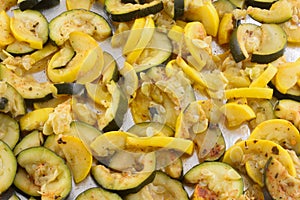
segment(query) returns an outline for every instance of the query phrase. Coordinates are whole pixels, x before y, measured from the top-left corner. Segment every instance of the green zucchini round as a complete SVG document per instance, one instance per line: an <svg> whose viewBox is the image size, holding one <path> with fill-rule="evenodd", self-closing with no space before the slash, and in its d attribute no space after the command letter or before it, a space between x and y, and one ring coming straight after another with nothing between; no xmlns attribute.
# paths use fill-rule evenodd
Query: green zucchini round
<svg viewBox="0 0 300 200"><path fill-rule="evenodd" d="M72 184L72 178L71 173L68 167L65 163L64 160L53 152L44 147L32 147L22 151L18 154L17 160L19 167L14 181L14 185L23 192L29 195L34 196L42 196L42 198L57 199L63 199L71 192Z"/></svg>
<svg viewBox="0 0 300 200"><path fill-rule="evenodd" d="M0 114L0 124L1 134L0 139L4 142L12 149L13 149L19 140L20 134L20 130L18 122L13 118L8 115L1 113Z"/></svg>
<svg viewBox="0 0 300 200"><path fill-rule="evenodd" d="M139 159L141 166L143 166L142 170L135 172L130 172L131 174L129 177L126 172L127 171L121 172L113 171L103 165L97 165L92 167L91 173L94 178L99 185L107 190L115 192L123 196L130 193L135 193L149 183L152 182L155 176L155 169L156 163L155 152L145 154L144 159ZM123 163L119 163L120 165Z"/></svg>
<svg viewBox="0 0 300 200"><path fill-rule="evenodd" d="M190 184L196 184L201 186L202 190L204 190L208 193L196 194L199 195L208 195L212 192L214 194L222 194L225 192L232 196L228 196L228 199L238 199L239 196L243 194L244 185L243 180L239 173L235 170L229 165L225 163L221 162L205 162L195 166L188 171L184 176L184 182ZM207 196L195 196L199 198L210 198ZM212 174L214 175L212 179Z"/></svg>
<svg viewBox="0 0 300 200"><path fill-rule="evenodd" d="M0 158L1 162L0 171L4 172L0 174L0 183L1 181L0 188L0 194L7 190L12 184L14 180L17 168L17 162L15 157L12 151L8 145L4 142L1 139L0 142Z"/></svg>
<svg viewBox="0 0 300 200"><path fill-rule="evenodd" d="M282 28L279 25L275 24L263 24L260 26L262 33L262 37L261 42L258 49L254 51L253 51L251 59L252 62L254 62L262 64L266 64L271 62L277 59L283 55L284 53L285 48L287 44L287 38L286 34Z"/></svg>
<svg viewBox="0 0 300 200"><path fill-rule="evenodd" d="M230 51L236 63L246 59L249 55L246 48L245 44L247 41L248 36L253 35L254 32L258 31L259 27L259 26L253 24L247 23L243 24L241 24L236 28L235 28L230 38Z"/></svg>
<svg viewBox="0 0 300 200"><path fill-rule="evenodd" d="M49 36L52 41L59 46L64 44L64 42L68 40L70 33L74 31L80 31L89 34L94 38L99 41L103 40L110 36L112 32L111 28L109 24L104 17L94 12L88 10L80 9L75 9L63 12L59 15L52 19L49 24ZM76 21L76 23L73 22Z"/></svg>

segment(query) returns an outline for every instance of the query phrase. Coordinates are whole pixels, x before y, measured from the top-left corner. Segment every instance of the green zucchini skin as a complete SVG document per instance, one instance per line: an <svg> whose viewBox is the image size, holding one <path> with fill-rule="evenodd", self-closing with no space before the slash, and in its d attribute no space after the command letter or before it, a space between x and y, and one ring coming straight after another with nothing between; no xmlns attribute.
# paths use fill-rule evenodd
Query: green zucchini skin
<svg viewBox="0 0 300 200"><path fill-rule="evenodd" d="M113 119L104 127L102 131L105 132L114 131L119 130L123 123L124 117L127 111L128 107L127 99L125 95L122 91L118 85L117 88L118 88L116 92L119 92L119 99L115 102L118 103L117 108L114 114L115 115ZM114 103L114 100L113 101Z"/></svg>
<svg viewBox="0 0 300 200"><path fill-rule="evenodd" d="M18 5L20 9L21 10L23 11L29 9L37 9L35 10L43 9L47 9L55 6L59 4L60 2L60 0L22 0Z"/></svg>
<svg viewBox="0 0 300 200"><path fill-rule="evenodd" d="M8 102L8 99L5 97L0 97L0 110L4 109Z"/></svg>
<svg viewBox="0 0 300 200"><path fill-rule="evenodd" d="M104 51L103 54L104 62L104 66L102 74L102 77L101 81L106 82L108 82L112 80L115 82L118 82L120 77L120 73L118 69L118 65L116 61L112 55L108 52Z"/></svg>
<svg viewBox="0 0 300 200"><path fill-rule="evenodd" d="M260 8L265 9L269 9L272 5L274 3L279 0L247 0L246 2L247 6L259 7Z"/></svg>
<svg viewBox="0 0 300 200"><path fill-rule="evenodd" d="M133 8L128 10L124 9L121 8L122 4L121 0L107 0L104 7L106 11L110 14L112 20L118 22L122 22L131 21L137 18L139 18L144 17L150 14L154 14L159 12L164 9L163 8L163 2L161 1L156 1L158 2L152 5L148 5L148 3L143 4L139 4L143 6L135 8Z"/></svg>
<svg viewBox="0 0 300 200"><path fill-rule="evenodd" d="M270 83L269 81L268 86L273 89L273 96L277 98L279 100L284 99L288 99L293 100L299 102L300 102L300 96L295 95L287 93L288 94L284 94L277 90L277 89L273 83L271 81Z"/></svg>
<svg viewBox="0 0 300 200"><path fill-rule="evenodd" d="M183 16L184 12L184 0L174 0L174 18L175 20L178 19Z"/></svg>
<svg viewBox="0 0 300 200"><path fill-rule="evenodd" d="M86 87L82 84L74 83L57 83L59 84L54 84L54 86L55 86L57 90L57 94L60 95L73 95L80 94L85 88Z"/></svg>
<svg viewBox="0 0 300 200"><path fill-rule="evenodd" d="M243 53L239 45L236 44L238 44L237 37L237 29L236 29L232 32L232 36L231 34L229 45L230 43L230 51L236 63L240 62L245 59L246 59L246 57Z"/></svg>

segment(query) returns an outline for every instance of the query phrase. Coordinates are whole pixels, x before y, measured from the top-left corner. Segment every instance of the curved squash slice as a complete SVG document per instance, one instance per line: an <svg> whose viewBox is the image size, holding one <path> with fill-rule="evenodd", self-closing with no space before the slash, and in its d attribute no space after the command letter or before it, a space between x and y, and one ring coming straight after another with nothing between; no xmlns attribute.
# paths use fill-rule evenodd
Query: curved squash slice
<svg viewBox="0 0 300 200"><path fill-rule="evenodd" d="M11 18L10 23L10 27L12 32L14 36L17 40L22 41L29 43L31 48L37 49L41 49L43 48L43 44L48 40L48 30L49 32L47 19L38 11L30 10L20 11L22 10L14 10L13 12L14 16Z"/></svg>
<svg viewBox="0 0 300 200"><path fill-rule="evenodd" d="M78 183L82 181L86 178L90 171L92 164L93 158L91 152L86 148L85 144L81 141L79 137L67 135L62 135L57 141L59 146L62 150L66 159L67 163L71 169L75 183Z"/></svg>
<svg viewBox="0 0 300 200"><path fill-rule="evenodd" d="M1 162L0 169L0 178L1 183L0 186L0 194L6 191L12 184L14 180L15 174L17 170L17 162L15 157L8 145L0 140L0 164Z"/></svg>
<svg viewBox="0 0 300 200"><path fill-rule="evenodd" d="M203 1L203 3L201 6L195 5L197 4L193 2L195 1L191 1L190 5L188 5L188 9L185 11L184 16L185 16L187 20L194 21L198 21L202 22L204 26L207 33L215 37L217 35L219 26L219 16L217 11L211 1Z"/></svg>
<svg viewBox="0 0 300 200"><path fill-rule="evenodd" d="M10 19L7 13L3 10L0 13L0 28L2 31L0 33L0 46L5 46L12 43L15 40L11 32L10 27Z"/></svg>
<svg viewBox="0 0 300 200"><path fill-rule="evenodd" d="M291 4L288 1L284 0L280 0L274 3L273 3L270 9L263 9L250 6L247 9L247 13L254 19L262 23L282 23L288 20L292 17L293 12L293 8Z"/></svg>
<svg viewBox="0 0 300 200"><path fill-rule="evenodd" d="M52 82L72 82L76 80L80 83L90 82L94 80L99 77L102 71L104 61L103 60L103 52L94 38L87 34L82 32L72 32L69 36L71 46L67 45L54 55L50 61L48 65L47 75Z"/></svg>
<svg viewBox="0 0 300 200"><path fill-rule="evenodd" d="M230 127L234 127L240 125L245 122L250 120L256 117L255 113L254 112L251 107L245 104L229 103L227 103L220 108L221 112L225 115L227 121L227 125Z"/></svg>

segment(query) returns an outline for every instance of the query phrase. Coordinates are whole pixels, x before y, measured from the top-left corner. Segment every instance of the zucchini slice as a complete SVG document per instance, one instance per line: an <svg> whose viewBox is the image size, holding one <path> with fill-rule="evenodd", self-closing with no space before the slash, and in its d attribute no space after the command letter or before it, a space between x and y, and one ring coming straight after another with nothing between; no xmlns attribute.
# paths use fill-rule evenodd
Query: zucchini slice
<svg viewBox="0 0 300 200"><path fill-rule="evenodd" d="M291 4L288 1L284 0L280 0L272 4L272 5L269 10L265 9L257 8L250 6L247 8L247 12L250 16L252 18L262 23L275 23L277 24L282 23L289 20L291 17L292 19L293 12L293 8Z"/></svg>
<svg viewBox="0 0 300 200"><path fill-rule="evenodd" d="M8 115L1 113L0 114L0 131L1 129L0 140L1 140L7 144L11 149L13 149L19 140L20 134L20 130L18 122L13 118Z"/></svg>
<svg viewBox="0 0 300 200"><path fill-rule="evenodd" d="M273 96L277 98L278 100L287 99L288 99L300 102L300 98L299 94L295 94L290 92L289 90L284 94L280 92L272 82L270 82L269 81L268 86L273 89Z"/></svg>
<svg viewBox="0 0 300 200"><path fill-rule="evenodd" d="M210 199L210 196L205 196L210 194L212 198L214 194L215 199L238 199L239 196L243 194L244 185L243 180L240 174L228 164L220 162L205 162L195 166L188 171L184 176L184 182L190 184L197 184L193 195L194 199Z"/></svg>
<svg viewBox="0 0 300 200"><path fill-rule="evenodd" d="M76 136L80 138L82 142L86 145L86 147L90 148L91 143L100 135L103 133L98 129L86 123L79 121L73 121L70 126L71 128L70 134Z"/></svg>
<svg viewBox="0 0 300 200"><path fill-rule="evenodd" d="M170 137L174 135L174 130L170 127L165 124L164 124L157 122L141 122L143 123L139 123L135 124L128 129L127 132L134 134L140 137L149 137L159 135L165 136L169 136Z"/></svg>
<svg viewBox="0 0 300 200"><path fill-rule="evenodd" d="M246 2L247 6L257 7L263 9L270 9L270 8L272 5L273 4L279 0L247 0Z"/></svg>
<svg viewBox="0 0 300 200"><path fill-rule="evenodd" d="M283 55L285 48L287 44L287 38L286 34L282 28L279 25L275 24L263 24L260 26L262 34L261 42L258 48L253 51L251 61L254 62L260 63L262 64L269 63L277 59ZM275 41L277 42L272 42Z"/></svg>
<svg viewBox="0 0 300 200"><path fill-rule="evenodd" d="M28 43L19 41L17 40L14 41L14 42L8 45L7 46L5 50L10 53L14 55L21 55L30 53L34 51L35 51L35 49L31 47L30 46Z"/></svg>
<svg viewBox="0 0 300 200"><path fill-rule="evenodd" d="M58 46L62 45L64 42L68 40L70 33L76 31L80 31L90 35L96 40L101 41L105 39L111 35L111 28L107 21L102 16L95 13L91 11L80 9L73 9L75 10L66 11L57 16L50 21L49 26L49 36L51 40L55 42Z"/></svg>
<svg viewBox="0 0 300 200"><path fill-rule="evenodd" d="M170 1L163 1L164 5L164 10L171 18L175 20L178 19L183 16L184 12L184 0L174 0Z"/></svg>
<svg viewBox="0 0 300 200"><path fill-rule="evenodd" d="M143 17L147 16L151 14L155 14L159 12L163 9L163 2L160 0L155 0L151 1L148 3L140 4L124 3L123 4L121 0L109 0L105 1L105 8L106 10L110 15L113 21L121 22L130 21L134 19Z"/></svg>
<svg viewBox="0 0 300 200"><path fill-rule="evenodd" d="M119 130L123 123L125 113L127 112L128 106L128 102L126 97L124 93L121 89L119 85L111 81L108 85L107 83L107 88L112 97L112 99L111 103L107 109L106 110L104 116L98 119L98 127L104 132L116 130Z"/></svg>
<svg viewBox="0 0 300 200"><path fill-rule="evenodd" d="M218 1L214 1L213 4L217 11L220 19L222 19L225 13L232 13L232 11L237 7L228 0L216 0Z"/></svg>
<svg viewBox="0 0 300 200"><path fill-rule="evenodd" d="M131 200L150 199L174 199L187 200L189 199L186 191L185 191L181 182L177 180L173 179L166 174L160 171L156 171L155 177L153 181L144 187L138 192L133 194L130 194L125 197L126 200Z"/></svg>
<svg viewBox="0 0 300 200"><path fill-rule="evenodd" d="M14 180L17 169L17 162L15 157L12 151L8 145L4 142L1 139L0 141L0 163L1 161L0 171L2 172L0 175L0 182L1 180L0 189L0 194L7 190L12 184Z"/></svg>
<svg viewBox="0 0 300 200"><path fill-rule="evenodd" d="M194 142L196 146L197 151L197 155L200 162L207 161L213 161L217 160L224 154L226 149L226 145L225 140L219 126L217 125L210 124L208 128L205 133L198 134L194 139Z"/></svg>
<svg viewBox="0 0 300 200"><path fill-rule="evenodd" d="M273 199L299 199L300 197L300 180L290 175L285 167L279 161L272 157L271 157L266 164L264 174L264 178L266 187L269 193Z"/></svg>
<svg viewBox="0 0 300 200"><path fill-rule="evenodd" d="M97 199L101 199L101 198L105 199L114 200L122 200L122 199L118 194L110 192L106 190L99 187L93 187L95 188L90 188L82 192L77 196L75 200L85 200L90 199L88 200Z"/></svg>
<svg viewBox="0 0 300 200"><path fill-rule="evenodd" d="M152 38L138 59L134 64L134 68L136 72L140 72L145 71L150 68L154 66L158 66L158 65L166 63L168 61L172 54L173 49L172 44L170 40L166 34L156 31L155 31Z"/></svg>
<svg viewBox="0 0 300 200"><path fill-rule="evenodd" d="M57 94L60 95L76 95L82 93L84 91L85 87L83 84L75 83L58 83L53 85L55 86L57 90Z"/></svg>
<svg viewBox="0 0 300 200"><path fill-rule="evenodd" d="M29 148L33 147L37 147L42 145L44 141L43 135L41 131L35 130L28 134L23 138L22 139L15 147L13 151L15 156L16 156L22 151Z"/></svg>
<svg viewBox="0 0 300 200"><path fill-rule="evenodd" d="M44 15L41 12L33 10L28 10L22 11L19 9L17 9L13 11L13 16L10 21L10 27L12 32L14 36L17 40L22 41L29 43L30 47L36 49L41 49L43 48L43 44L47 42L48 38L49 29L48 28L48 22Z"/></svg>
<svg viewBox="0 0 300 200"><path fill-rule="evenodd" d="M150 153L144 154L138 159L140 163L137 163L140 169L137 171L132 172L128 171L119 172L113 171L103 165L99 165L93 166L91 172L97 183L102 187L108 190L114 191L123 194L134 193L138 191L147 184L153 181L155 174L156 157L154 152ZM130 176L127 174L130 173Z"/></svg>
<svg viewBox="0 0 300 200"><path fill-rule="evenodd" d="M9 113L11 113L13 117L19 116L20 115L24 115L26 112L26 108L25 103L23 98L13 86L6 82L0 81L0 86L1 90L0 95L0 112Z"/></svg>
<svg viewBox="0 0 300 200"><path fill-rule="evenodd" d="M14 181L14 185L23 192L29 195L34 196L40 196L44 199L63 199L70 193L72 186L72 179L70 171L66 164L65 165L64 160L53 152L44 147L32 147L22 151L18 154L17 160L19 167Z"/></svg>
<svg viewBox="0 0 300 200"><path fill-rule="evenodd" d="M19 0L18 3L18 5L21 11L27 10L30 9L48 9L57 5L60 3L60 0Z"/></svg>
<svg viewBox="0 0 300 200"><path fill-rule="evenodd" d="M253 52L254 49L257 49L260 44L261 38L261 30L259 26L253 24L247 23L239 25L236 29L235 28L230 38L230 51L234 59L237 63L249 57L249 53Z"/></svg>
<svg viewBox="0 0 300 200"><path fill-rule="evenodd" d="M103 83L107 83L112 80L117 83L120 77L120 73L119 71L117 62L111 54L105 51L103 53L103 58L104 62L103 69L102 73L101 80Z"/></svg>

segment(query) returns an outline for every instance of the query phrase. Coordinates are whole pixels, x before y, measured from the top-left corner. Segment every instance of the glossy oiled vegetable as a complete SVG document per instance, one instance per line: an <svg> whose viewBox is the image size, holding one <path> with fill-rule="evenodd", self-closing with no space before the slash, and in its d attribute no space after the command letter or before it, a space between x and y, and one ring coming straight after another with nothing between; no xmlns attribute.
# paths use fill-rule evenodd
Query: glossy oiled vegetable
<svg viewBox="0 0 300 200"><path fill-rule="evenodd" d="M110 199L155 199L159 198L184 199L262 199L263 187L267 188L265 176L267 160L271 157L280 161L289 175L290 185L298 174L299 161L295 153L299 153L299 106L297 102L276 102L274 84L282 93L282 98L289 98L286 94L300 97L300 83L297 78L298 62L297 43L291 48L290 42L296 43L299 24L299 3L295 0L282 0L275 2L268 0L232 0L204 1L178 0L170 1L120 0L80 1L64 0L54 7L48 5L58 0L49 0L39 12L50 21L48 42L41 45L36 27L23 17L22 29L13 32L10 26L15 14L34 15L34 10L18 11L1 12L0 56L1 62L0 109L4 117L0 137L12 147L16 145L13 152L20 162L16 173L15 186L10 186L0 195L0 199L8 199L14 191L22 200L24 195L44 199L66 199L102 197L108 195ZM258 21L285 22L281 25L256 23L255 15ZM36 8L35 4L44 0L23 0ZM10 88L21 94L11 98ZM282 12L292 4L292 17L290 12ZM275 120L268 125L266 120L278 117L283 118ZM200 178L193 184L183 180ZM255 8L266 6L270 9L272 3L271 10L261 10ZM20 102L25 103L20 113L18 107ZM55 167L45 167L50 160ZM289 192L279 181L280 188ZM37 164L42 156L43 164ZM24 36L25 28L30 30ZM24 167L24 161L30 163ZM20 130L15 129L20 124Z"/></svg>

